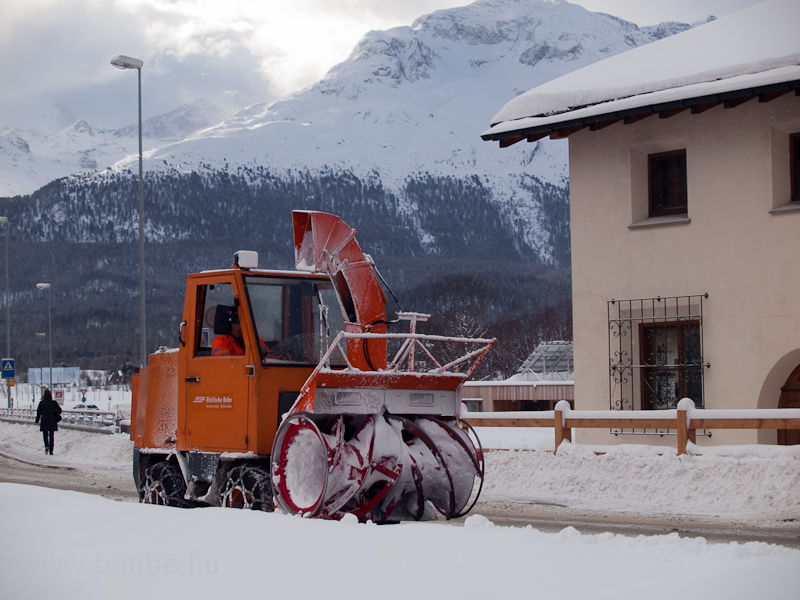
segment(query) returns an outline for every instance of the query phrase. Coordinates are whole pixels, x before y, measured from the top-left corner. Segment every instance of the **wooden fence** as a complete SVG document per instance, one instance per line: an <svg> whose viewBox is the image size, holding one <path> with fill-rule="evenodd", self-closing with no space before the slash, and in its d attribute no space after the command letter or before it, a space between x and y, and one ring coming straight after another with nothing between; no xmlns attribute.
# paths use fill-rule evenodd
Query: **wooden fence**
<svg viewBox="0 0 800 600"><path fill-rule="evenodd" d="M692 400L687 398L680 401L677 409L652 411L574 411L566 400L559 402L553 411L543 411L531 417L512 414L505 416L501 413L469 413L461 416L473 427L549 427L555 430L555 452L564 440L571 441L573 428L639 429L672 430L677 432L677 454L687 454L687 442L695 443L697 430L720 429L755 429L800 430L800 409L709 410L696 408Z"/></svg>

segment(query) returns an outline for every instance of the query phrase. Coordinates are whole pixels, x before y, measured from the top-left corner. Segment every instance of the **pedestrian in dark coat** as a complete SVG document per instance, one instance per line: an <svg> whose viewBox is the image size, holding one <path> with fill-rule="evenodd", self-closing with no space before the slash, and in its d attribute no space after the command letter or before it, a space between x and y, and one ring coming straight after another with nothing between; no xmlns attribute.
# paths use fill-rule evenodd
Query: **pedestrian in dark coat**
<svg viewBox="0 0 800 600"><path fill-rule="evenodd" d="M45 446L45 454L53 455L54 439L54 432L58 430L58 423L61 419L61 408L57 402L53 400L51 392L48 388L44 393L42 399L37 408L37 414L35 423L40 423L40 431L42 432Z"/></svg>

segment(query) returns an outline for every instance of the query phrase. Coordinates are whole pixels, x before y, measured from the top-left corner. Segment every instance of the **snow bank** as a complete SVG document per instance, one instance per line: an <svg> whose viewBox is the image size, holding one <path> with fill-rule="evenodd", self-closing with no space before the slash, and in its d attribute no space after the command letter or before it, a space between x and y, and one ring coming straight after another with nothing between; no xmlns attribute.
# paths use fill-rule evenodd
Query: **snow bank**
<svg viewBox="0 0 800 600"><path fill-rule="evenodd" d="M708 456L678 456L673 453L659 454L663 449L649 446L629 445L609 447L607 454L599 455L585 445L562 444L557 455L548 452L494 451L486 453L486 476L482 500L509 500L534 504L550 504L602 512L622 512L649 515L661 514L707 516L777 523L800 518L800 455L762 458L755 451L751 457L741 448L728 457L721 453Z"/></svg>
<svg viewBox="0 0 800 600"><path fill-rule="evenodd" d="M800 448L756 445L690 448L690 456L677 456L674 449L633 444L599 447L565 443L553 454L554 431L548 428L478 428L477 433L485 450L486 475L481 502L518 502L526 504L554 504L573 509L646 515L688 515L740 520L783 527L800 518ZM44 456L41 435L35 426L0 422L0 452L37 463L76 467L89 474L100 484L118 485L120 475L129 477L133 444L125 434L107 435L62 429L56 435L56 455Z"/></svg>
<svg viewBox="0 0 800 600"><path fill-rule="evenodd" d="M101 434L61 428L55 433L54 456L45 458L43 441L38 425L34 425L0 422L0 452L28 460L61 466L72 466L79 465L128 468L131 464L133 444L127 434Z"/></svg>
<svg viewBox="0 0 800 600"><path fill-rule="evenodd" d="M188 510L111 501L98 496L0 482L0 575L4 597L23 600L54 596L62 600L105 598L140 598L142 593L197 598L278 596L348 600L363 590L378 590L382 598L434 597L468 599L542 597L584 600L642 598L675 600L691 588L692 593L731 600L782 597L800 585L800 551L762 543L709 544L702 538L681 538L676 534L657 536L583 535L571 527L556 534L497 526L476 509L461 527L428 523L393 526L360 525L352 520L325 522L281 515L211 508ZM724 447L702 456L680 456L650 446L616 445L598 457L590 447L566 443L557 454L540 450L491 450L485 453L486 479L482 500L552 505L607 514L626 512L654 518L664 515L701 515L788 527L800 517L800 455L769 452L763 447ZM40 463L76 466L98 484L130 468L131 443L127 436L59 430L54 457L41 453L41 436L35 426L0 422L0 451ZM486 447L551 445L552 429L479 428Z"/></svg>
<svg viewBox="0 0 800 600"><path fill-rule="evenodd" d="M474 428L484 450L500 449L553 451L554 447L555 433L553 428L525 428L503 427L478 427Z"/></svg>
<svg viewBox="0 0 800 600"><path fill-rule="evenodd" d="M681 538L677 535L626 537L612 534L582 535L571 527L552 535L532 529L496 527L479 514L468 519L464 527L418 524L382 526L310 520L282 515L211 508L187 510L119 502L71 492L11 484L0 484L0 529L6 542L0 546L0 571L4 597L22 600L52 597L61 600L138 599L145 595L169 598L247 598L268 597L337 600L370 594L389 600L413 597L473 599L499 598L630 599L675 600L690 590L693 595L732 600L782 597L800 585L800 551L762 543L709 544L702 538Z"/></svg>

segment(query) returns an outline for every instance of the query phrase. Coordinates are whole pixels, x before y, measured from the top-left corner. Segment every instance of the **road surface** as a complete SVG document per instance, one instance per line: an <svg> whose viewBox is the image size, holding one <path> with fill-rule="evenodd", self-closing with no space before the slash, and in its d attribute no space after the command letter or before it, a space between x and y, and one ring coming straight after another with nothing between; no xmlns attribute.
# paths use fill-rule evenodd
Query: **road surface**
<svg viewBox="0 0 800 600"><path fill-rule="evenodd" d="M0 453L0 482L4 482L26 484L99 495L115 500L126 501L138 501L138 496L133 482L132 475L125 476L117 473L104 473L99 478L96 471L77 467L57 466L50 466L17 458L5 453Z"/></svg>
<svg viewBox="0 0 800 600"><path fill-rule="evenodd" d="M611 514L575 509L555 504L550 504L480 500L470 513L483 515L498 526L531 527L548 532L558 532L570 526L585 534L597 534L605 532L628 535L657 535L677 532L680 536L703 537L712 542L742 542L758 541L800 548L800 522L786 523L784 527L754 527L744 522L705 519L689 516L662 516L655 518L634 514L617 513ZM0 482L6 482L35 485L98 495L114 500L136 502L138 498L131 475L117 472L102 473L77 467L50 466L0 453ZM460 524L466 517L456 520L442 523Z"/></svg>

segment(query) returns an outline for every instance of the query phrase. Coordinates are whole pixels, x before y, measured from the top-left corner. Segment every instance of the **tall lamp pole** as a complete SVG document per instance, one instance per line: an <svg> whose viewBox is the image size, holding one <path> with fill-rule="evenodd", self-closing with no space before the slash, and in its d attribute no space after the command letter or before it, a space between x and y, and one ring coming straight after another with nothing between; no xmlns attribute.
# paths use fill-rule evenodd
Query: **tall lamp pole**
<svg viewBox="0 0 800 600"><path fill-rule="evenodd" d="M39 372L40 370L39 376L40 394L43 390L44 381L43 376L43 370L40 366ZM35 335L42 340L48 336L45 332L36 332ZM37 353L37 358L40 357L41 347ZM41 398L41 393L40 396Z"/></svg>
<svg viewBox="0 0 800 600"><path fill-rule="evenodd" d="M10 311L9 306L10 302L9 293L9 242L9 223L8 218L4 216L0 216L0 223L5 224L6 233L5 240L5 282L6 286L5 293L6 315L6 357L11 359L10 338ZM7 378L6 382L7 386L7 391L8 407L11 408L10 382Z"/></svg>
<svg viewBox="0 0 800 600"><path fill-rule="evenodd" d="M145 296L144 232L143 171L142 132L141 74L143 64L142 60L122 55L117 55L111 59L111 65L121 69L136 69L138 73L138 106L139 128L139 183L138 187L139 193L139 277L140 317L140 366L147 366L146 337Z"/></svg>
<svg viewBox="0 0 800 600"><path fill-rule="evenodd" d="M52 389L53 385L52 362L52 339L51 316L51 304L50 293L51 283L37 283L36 286L38 290L48 290L48 327L49 349L49 388Z"/></svg>

